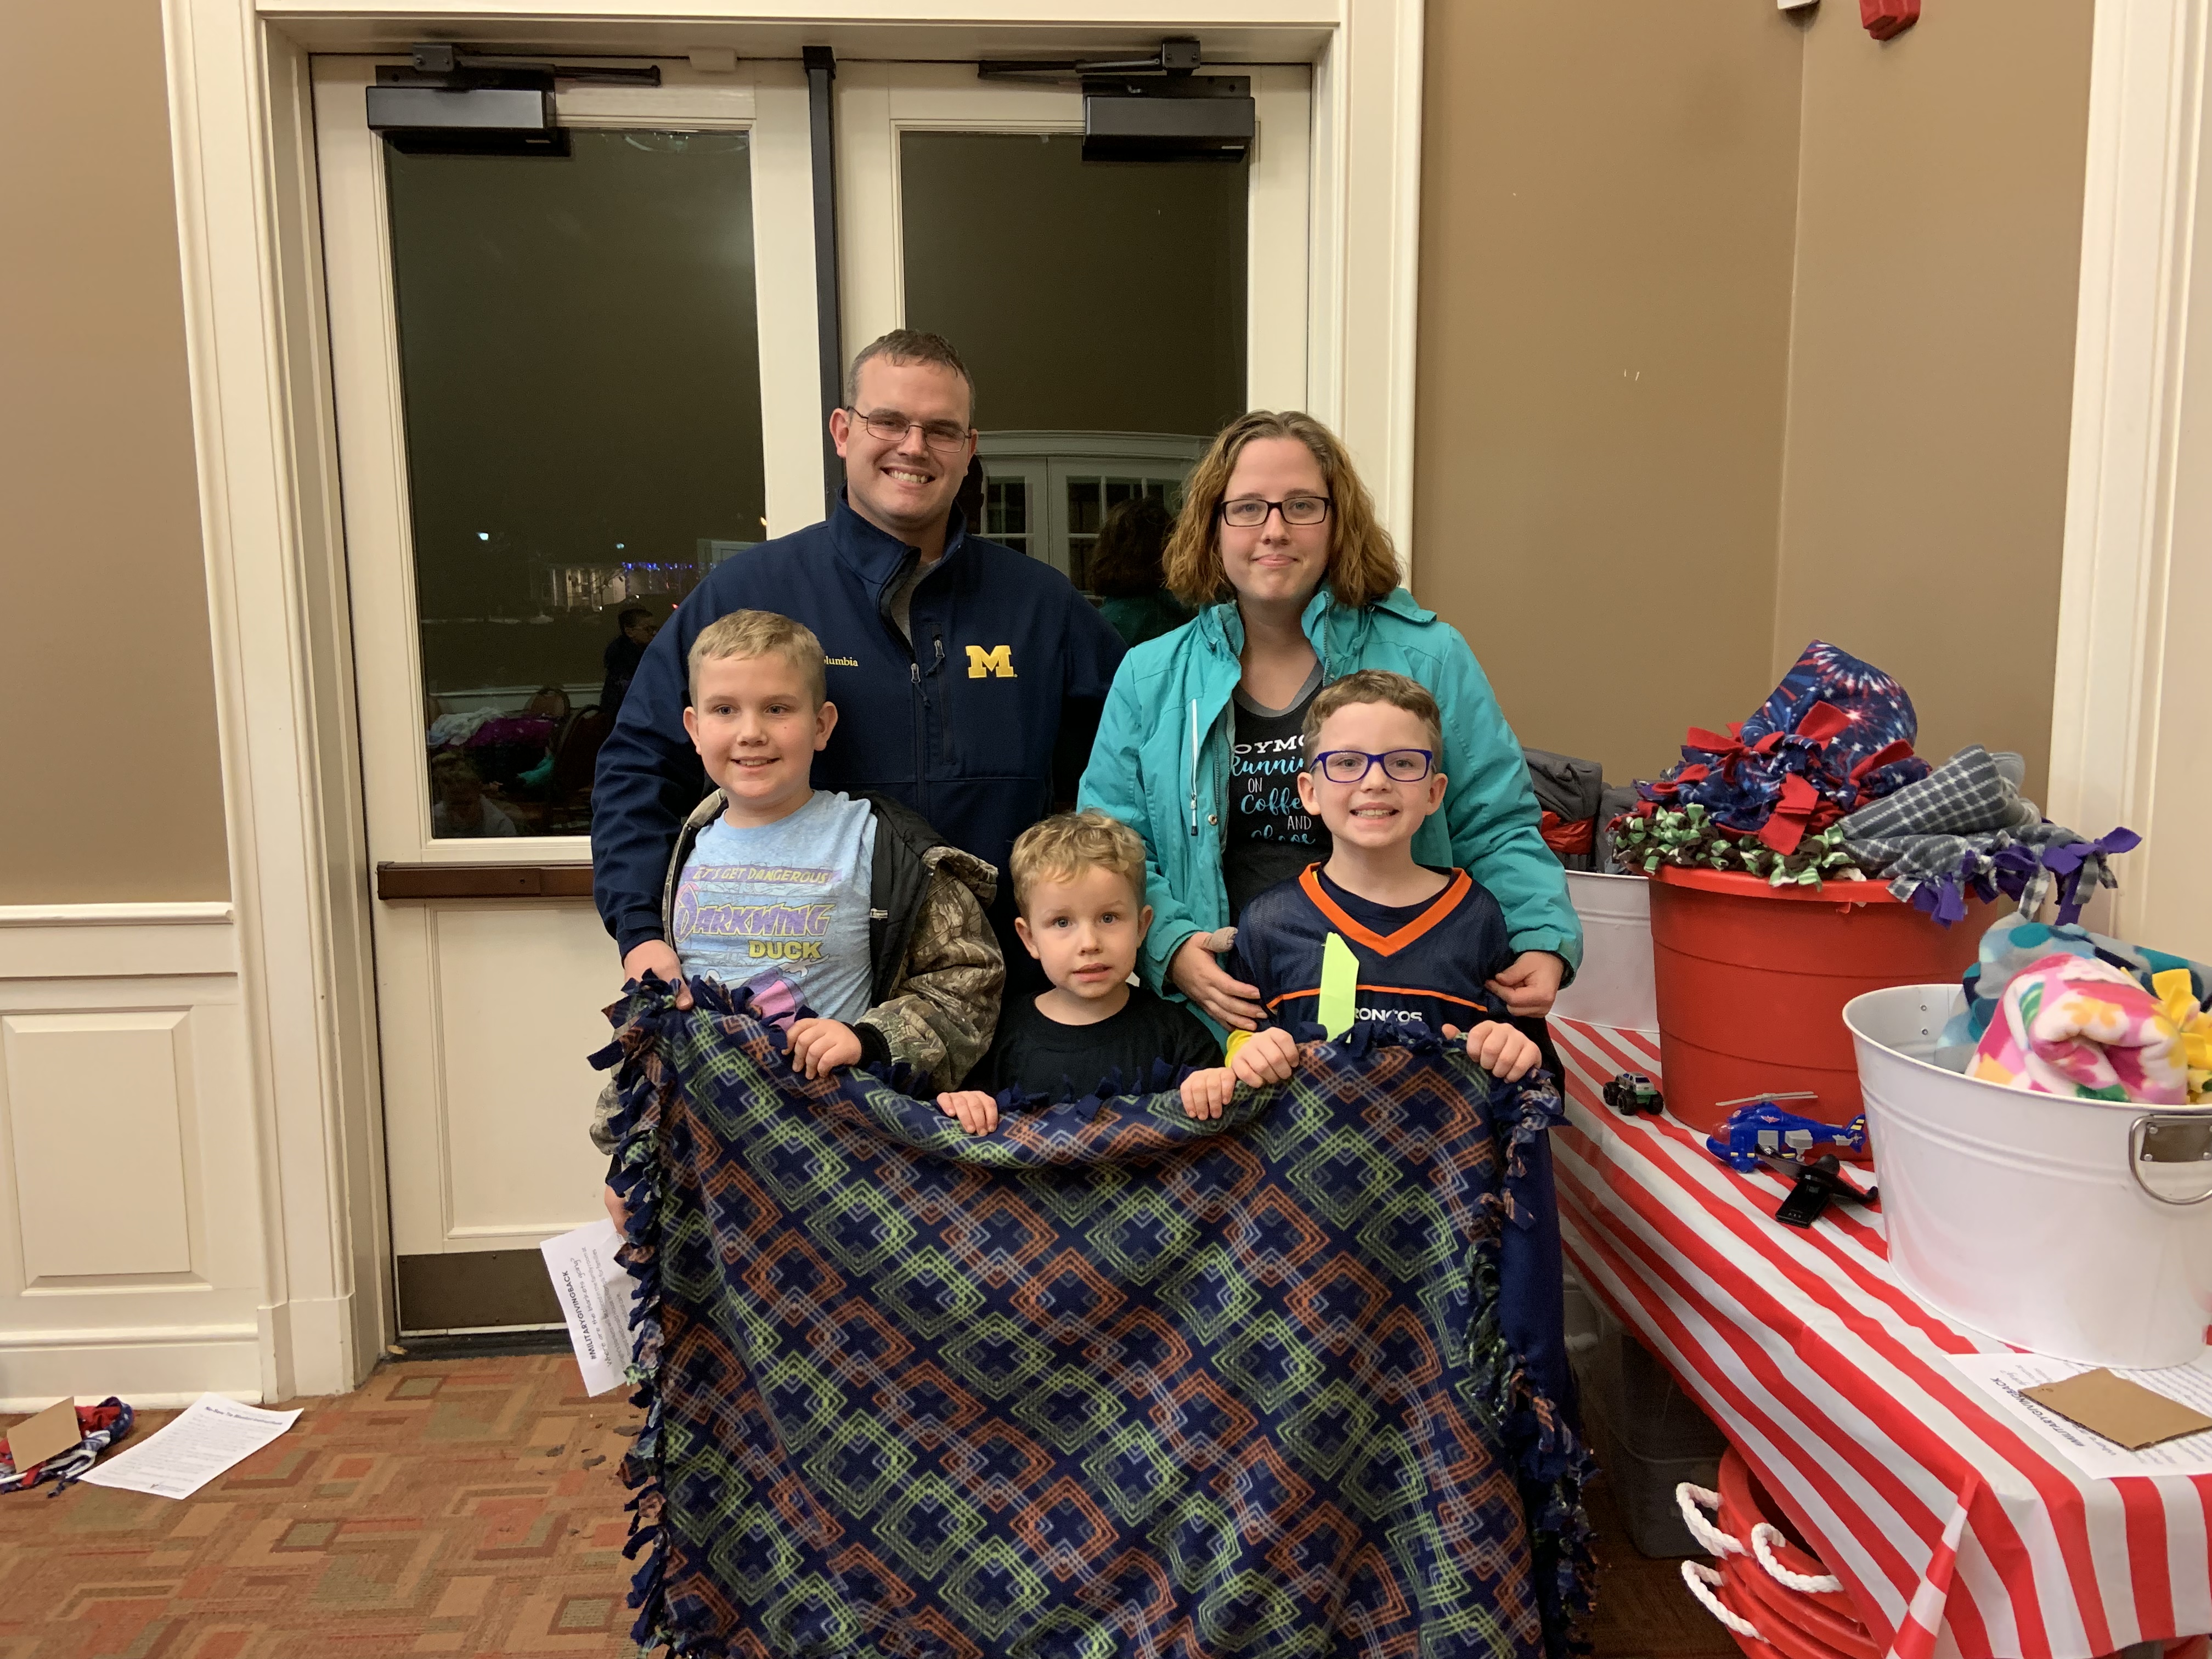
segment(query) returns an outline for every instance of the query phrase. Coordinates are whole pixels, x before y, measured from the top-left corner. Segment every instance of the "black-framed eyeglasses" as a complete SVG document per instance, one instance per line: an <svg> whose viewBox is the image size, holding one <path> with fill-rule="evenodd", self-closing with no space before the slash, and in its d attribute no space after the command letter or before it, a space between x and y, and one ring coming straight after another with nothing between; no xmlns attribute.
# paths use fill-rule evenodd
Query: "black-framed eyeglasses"
<svg viewBox="0 0 2212 1659"><path fill-rule="evenodd" d="M1297 495L1279 501L1258 497L1239 497L1224 501L1217 510L1223 523L1237 527L1258 527L1265 525L1271 514L1279 511L1285 525L1309 526L1322 523L1329 515L1332 499L1326 495Z"/></svg>
<svg viewBox="0 0 2212 1659"><path fill-rule="evenodd" d="M880 410L866 413L848 406L847 411L877 439L895 443L903 442L908 432L919 428L927 447L943 453L956 452L965 445L971 434L970 428L949 422L919 422L895 410Z"/></svg>
<svg viewBox="0 0 2212 1659"><path fill-rule="evenodd" d="M1333 783L1349 785L1359 783L1377 763L1382 766L1388 778L1399 782L1416 782L1427 779L1434 770L1434 752L1420 749L1402 749L1380 753L1339 750L1317 754L1311 766L1316 772Z"/></svg>

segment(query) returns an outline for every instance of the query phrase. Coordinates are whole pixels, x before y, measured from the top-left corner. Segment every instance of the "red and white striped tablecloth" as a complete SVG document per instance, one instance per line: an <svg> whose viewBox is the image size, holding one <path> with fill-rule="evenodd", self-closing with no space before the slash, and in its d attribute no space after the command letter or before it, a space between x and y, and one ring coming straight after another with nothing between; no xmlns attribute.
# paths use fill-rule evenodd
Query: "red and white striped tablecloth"
<svg viewBox="0 0 2212 1659"><path fill-rule="evenodd" d="M1568 1262L1589 1290L1645 1342L1727 1434L1900 1659L2095 1659L2140 1641L2212 1632L2212 1476L2101 1480L2083 1475L1992 1406L1945 1361L1947 1354L2003 1351L2003 1346L1945 1322L1899 1287L1889 1272L1878 1217L1837 1206L1810 1231L1785 1229L1771 1217L1788 1183L1775 1175L1739 1176L1709 1155L1699 1136L1669 1117L1625 1119L1601 1103L1603 1081L1626 1069L1659 1074L1656 1036L1554 1018L1552 1028L1565 1067L1570 1124L1553 1135L1564 1239Z"/></svg>

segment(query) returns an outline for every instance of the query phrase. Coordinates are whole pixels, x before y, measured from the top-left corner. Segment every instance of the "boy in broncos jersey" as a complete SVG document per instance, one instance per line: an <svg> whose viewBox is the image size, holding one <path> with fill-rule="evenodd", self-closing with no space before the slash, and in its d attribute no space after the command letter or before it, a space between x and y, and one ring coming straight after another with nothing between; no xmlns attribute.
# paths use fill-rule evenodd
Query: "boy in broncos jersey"
<svg viewBox="0 0 2212 1659"><path fill-rule="evenodd" d="M1229 972L1259 988L1269 1023L1256 1032L1231 1034L1228 1066L1194 1075L1182 1089L1186 1113L1218 1118L1238 1080L1287 1075L1297 1049L1287 1027L1317 1021L1335 1035L1353 1019L1425 1024L1450 1040L1464 1039L1468 1057L1503 1080L1516 1080L1539 1062L1538 1046L1513 1025L1490 981L1515 960L1498 902L1463 870L1437 870L1415 863L1410 844L1423 821L1443 805L1447 780L1434 767L1442 743L1438 708L1429 691L1407 676L1363 670L1328 685L1314 698L1305 722L1298 789L1307 811L1322 819L1334 840L1330 858L1255 896L1239 919Z"/></svg>

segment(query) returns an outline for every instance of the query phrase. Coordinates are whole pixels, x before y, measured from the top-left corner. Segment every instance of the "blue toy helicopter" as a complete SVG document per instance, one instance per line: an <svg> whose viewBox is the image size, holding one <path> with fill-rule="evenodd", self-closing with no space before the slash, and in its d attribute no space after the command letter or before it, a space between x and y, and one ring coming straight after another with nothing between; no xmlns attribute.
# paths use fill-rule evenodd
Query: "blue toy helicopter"
<svg viewBox="0 0 2212 1659"><path fill-rule="evenodd" d="M1705 1144L1712 1154L1741 1172L1752 1173L1765 1158L1802 1163L1823 1151L1863 1153L1868 1141L1863 1115L1840 1127L1786 1110L1781 1102L1818 1099L1811 1091L1764 1094L1716 1104L1735 1109Z"/></svg>
<svg viewBox="0 0 2212 1659"><path fill-rule="evenodd" d="M1837 1153L1863 1154L1868 1142L1863 1114L1840 1127L1786 1110L1778 1102L1818 1099L1810 1092L1796 1091L1753 1097L1717 1104L1735 1108L1705 1143L1714 1156L1741 1173L1751 1173L1767 1164L1794 1178L1796 1184L1777 1212L1777 1218L1791 1226L1809 1227L1832 1200L1865 1205L1878 1200L1877 1189L1858 1188L1842 1176Z"/></svg>

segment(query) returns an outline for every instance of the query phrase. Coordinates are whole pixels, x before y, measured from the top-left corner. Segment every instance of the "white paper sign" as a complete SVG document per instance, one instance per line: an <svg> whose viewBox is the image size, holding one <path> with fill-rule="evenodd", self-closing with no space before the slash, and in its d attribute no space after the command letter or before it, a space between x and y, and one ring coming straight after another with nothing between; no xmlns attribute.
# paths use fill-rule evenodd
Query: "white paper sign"
<svg viewBox="0 0 2212 1659"><path fill-rule="evenodd" d="M615 1258L621 1242L611 1219L603 1219L544 1242L540 1247L562 1310L586 1395L594 1397L623 1384L633 1347L629 1322L636 1282Z"/></svg>
<svg viewBox="0 0 2212 1659"><path fill-rule="evenodd" d="M300 1410L276 1413L210 1394L203 1396L170 1423L143 1441L100 1462L82 1478L89 1483L172 1498L185 1498L286 1431L300 1416Z"/></svg>
<svg viewBox="0 0 2212 1659"><path fill-rule="evenodd" d="M2021 1395L2020 1390L2067 1380L2100 1367L2027 1353L1978 1353L1948 1356L1951 1364L2007 1413L2039 1431L2075 1467L2090 1476L2107 1478L2131 1475L2194 1475L2212 1474L2212 1430L2130 1451ZM2212 1355L2191 1365L2155 1370L2114 1370L2114 1374L2212 1416Z"/></svg>

